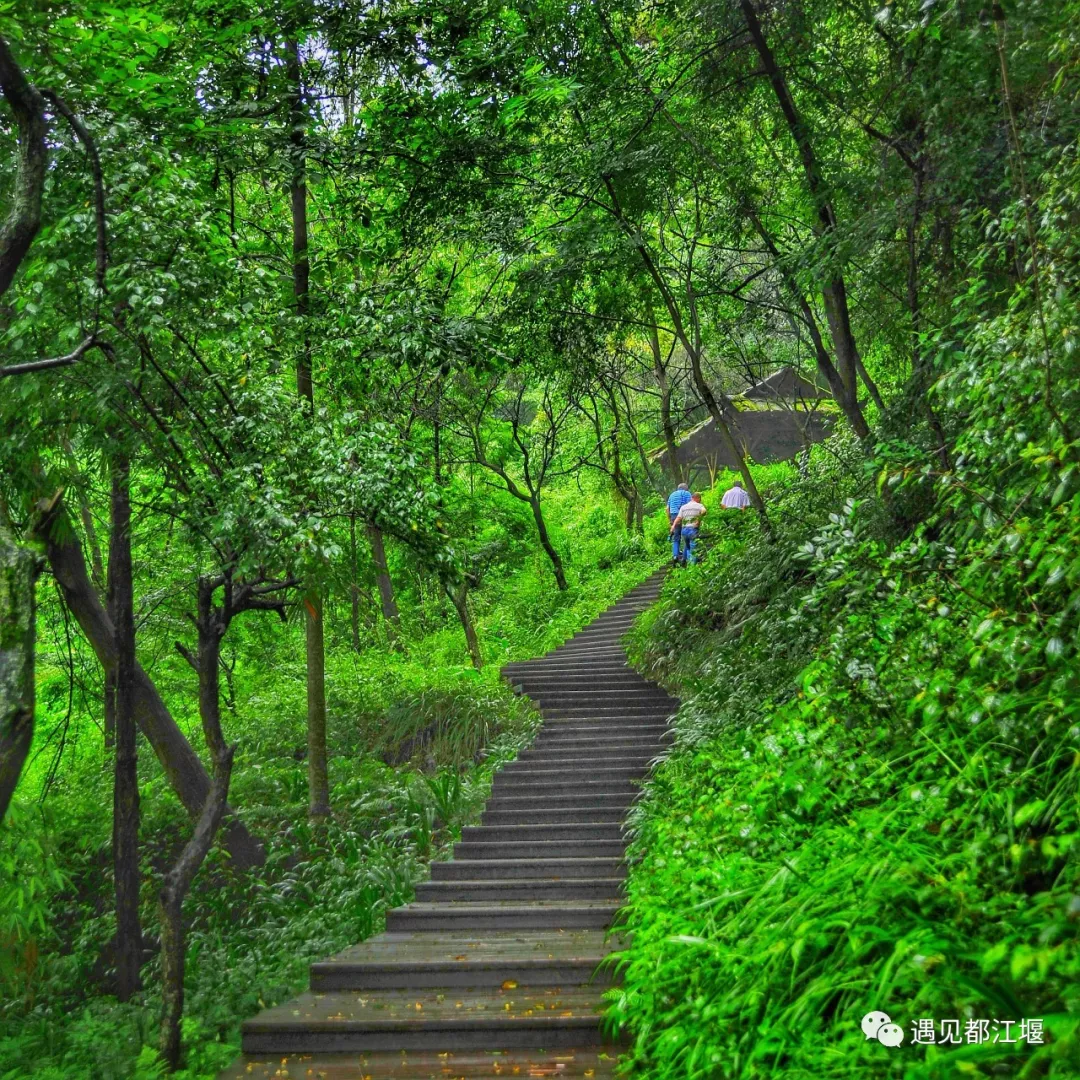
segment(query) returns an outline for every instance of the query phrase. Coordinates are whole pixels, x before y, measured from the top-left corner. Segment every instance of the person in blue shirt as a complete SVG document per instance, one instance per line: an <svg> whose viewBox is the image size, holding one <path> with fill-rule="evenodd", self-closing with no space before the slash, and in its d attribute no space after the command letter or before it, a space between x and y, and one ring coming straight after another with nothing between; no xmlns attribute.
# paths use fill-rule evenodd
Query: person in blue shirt
<svg viewBox="0 0 1080 1080"><path fill-rule="evenodd" d="M682 507L692 500L692 496L687 483L680 483L667 499L667 507L671 529L672 549L672 563L680 563L682 539L681 524L676 526L676 520Z"/></svg>

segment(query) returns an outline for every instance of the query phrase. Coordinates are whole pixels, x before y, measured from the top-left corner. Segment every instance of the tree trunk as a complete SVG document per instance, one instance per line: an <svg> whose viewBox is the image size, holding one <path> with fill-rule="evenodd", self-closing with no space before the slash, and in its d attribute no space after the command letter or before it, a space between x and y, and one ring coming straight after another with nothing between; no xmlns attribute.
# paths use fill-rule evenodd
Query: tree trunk
<svg viewBox="0 0 1080 1080"><path fill-rule="evenodd" d="M40 227L42 198L46 174L47 160L45 104L41 95L28 81L11 54L6 41L0 37L0 91L14 114L18 138L16 173L10 193L10 209L0 229L0 297L6 292Z"/></svg>
<svg viewBox="0 0 1080 1080"><path fill-rule="evenodd" d="M392 641L396 642L400 631L400 617L394 594L392 581L389 574L382 531L374 525L367 525L366 530L371 547L383 618L387 624Z"/></svg>
<svg viewBox="0 0 1080 1080"><path fill-rule="evenodd" d="M314 819L326 819L330 813L327 749L327 728L325 695L323 603L319 594L313 591L304 603L308 628L306 643L308 707L307 720L308 775L309 785L309 816Z"/></svg>
<svg viewBox="0 0 1080 1080"><path fill-rule="evenodd" d="M765 37L751 0L739 0L745 22L798 150L808 188L818 219L814 232L828 241L827 255L834 258L833 242L837 226L835 211L828 194L805 123L798 111L783 73L778 66ZM846 414L853 405L857 408L857 384L860 361L852 329L844 279L838 268L832 268L822 289L823 299L845 397L841 404ZM874 386L871 395L877 394Z"/></svg>
<svg viewBox="0 0 1080 1080"><path fill-rule="evenodd" d="M112 753L115 749L116 735L116 688L117 670L104 672L103 689L104 742L107 763L112 759L115 769L115 759ZM104 585L105 609L116 632L117 615L114 595L115 579L111 567ZM101 578L91 561L91 583L101 592Z"/></svg>
<svg viewBox="0 0 1080 1080"><path fill-rule="evenodd" d="M654 313L649 309L650 326L649 333L655 375L660 393L660 415L663 434L668 460L668 472L673 482L677 484L683 480L684 473L679 464L676 438L671 416L671 387L662 355Z"/></svg>
<svg viewBox="0 0 1080 1080"><path fill-rule="evenodd" d="M140 807L137 768L137 729L135 719L135 669L136 665L129 473L129 461L122 456L113 461L111 493L111 531L108 575L115 641L116 665L112 681L115 727L115 761L113 835L113 859L117 929L116 948L116 997L124 1003L139 989L142 943L139 910L140 883L139 840Z"/></svg>
<svg viewBox="0 0 1080 1080"><path fill-rule="evenodd" d="M184 1002L184 976L186 960L186 938L183 917L183 902L194 878L210 849L227 808L227 799L235 747L225 745L220 716L220 646L232 615L229 606L230 588L226 587L225 607L220 609L214 606L215 580L203 577L198 580L198 610L196 620L198 642L195 666L199 682L199 712L205 740L214 764L214 779L192 835L175 863L165 876L159 898L163 1008L158 1048L171 1072L179 1067L181 1048L181 1024Z"/></svg>
<svg viewBox="0 0 1080 1080"><path fill-rule="evenodd" d="M228 748L224 756L215 765L214 780L193 835L183 850L177 863L166 876L159 897L163 1007L158 1049L171 1072L179 1067L181 1052L181 1022L184 1004L184 978L186 962L186 938L183 917L183 902L195 875L209 851L227 808L227 799L232 766L233 748Z"/></svg>
<svg viewBox="0 0 1080 1080"><path fill-rule="evenodd" d="M744 486L759 517L763 529L767 537L772 538L774 534L763 500L757 488L741 446L737 443L718 402L712 390L704 376L698 351L692 348L689 352L694 380L699 393L709 410L722 443L737 463Z"/></svg>
<svg viewBox="0 0 1080 1080"><path fill-rule="evenodd" d="M844 413L849 423L859 439L864 441L869 435L869 427L859 405L857 394L850 395L826 348L815 314L798 283L785 266L780 252L773 238L755 210L751 209L748 216L758 235L770 252L784 281L802 316L813 343L817 368L828 384L833 397Z"/></svg>
<svg viewBox="0 0 1080 1080"><path fill-rule="evenodd" d="M18 545L0 516L0 823L5 816L32 742L34 721L35 689L34 679L36 559L28 549Z"/></svg>
<svg viewBox="0 0 1080 1080"><path fill-rule="evenodd" d="M639 232L630 227L619 206L615 190L609 179L605 177L604 183L612 202L616 217L635 245L644 266L662 299L668 312L676 338L690 358L694 380L700 395L708 407L721 441L737 463L748 494L757 512L766 536L772 540L774 535L767 511L754 482L741 447L737 443L728 425L725 410L732 410L726 399L722 410L705 378L701 366L700 331L692 289L688 280L687 291L695 327L695 341L691 341L679 307L672 292L644 243Z"/></svg>
<svg viewBox="0 0 1080 1080"><path fill-rule="evenodd" d="M287 75L290 89L289 136L292 171L290 185L293 289L296 314L302 325L302 346L297 360L296 383L298 396L314 415L311 344L307 322L310 311L309 281L310 277L306 176L306 114L303 98L302 75L298 40L287 41ZM330 812L326 741L325 648L322 618L323 603L320 591L311 587L304 604L305 642L307 666L307 732L310 817L318 819L326 817Z"/></svg>
<svg viewBox="0 0 1080 1080"><path fill-rule="evenodd" d="M176 724L153 683L137 662L134 674L134 709L136 721L150 743L164 770L170 785L192 817L201 816L211 789L211 781L200 759ZM113 626L88 578L83 552L63 511L50 523L46 521L41 530L48 561L66 602L107 675L116 669L117 660ZM237 867L244 870L261 865L266 858L262 845L230 811L222 827L222 842Z"/></svg>
<svg viewBox="0 0 1080 1080"><path fill-rule="evenodd" d="M914 195L912 212L906 231L907 260L906 297L911 323L912 377L913 387L926 416L931 430L938 441L936 453L943 470L947 471L951 469L948 441L942 424L927 396L930 376L920 344L922 319L918 283L918 230L922 207L922 190L924 158L920 156L913 174Z"/></svg>
<svg viewBox="0 0 1080 1080"><path fill-rule="evenodd" d="M358 564L356 534L356 519L355 514L350 514L349 525L350 547L350 623L353 648L358 654L361 650L360 629L360 590L358 580Z"/></svg>
<svg viewBox="0 0 1080 1080"><path fill-rule="evenodd" d="M464 582L457 587L444 586L445 592L451 600L458 614L465 636L472 664L477 671L481 670L483 666L483 661L477 634L468 607L468 585Z"/></svg>
<svg viewBox="0 0 1080 1080"><path fill-rule="evenodd" d="M543 548L552 564L557 585L558 591L565 591L568 587L562 560L551 541L541 507L539 497L535 495L529 499L529 504L532 510L540 541Z"/></svg>

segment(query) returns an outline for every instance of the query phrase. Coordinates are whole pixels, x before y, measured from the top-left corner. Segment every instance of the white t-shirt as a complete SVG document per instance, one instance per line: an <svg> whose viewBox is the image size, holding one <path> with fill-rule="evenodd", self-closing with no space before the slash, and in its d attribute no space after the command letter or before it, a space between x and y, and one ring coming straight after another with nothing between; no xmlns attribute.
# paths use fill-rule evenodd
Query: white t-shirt
<svg viewBox="0 0 1080 1080"><path fill-rule="evenodd" d="M685 504L679 511L678 519L684 528L697 528L700 524L700 518L706 513L706 507L700 502L692 501Z"/></svg>
<svg viewBox="0 0 1080 1080"><path fill-rule="evenodd" d="M743 488L734 486L723 495L721 503L722 507L727 508L735 508L742 509L750 505L751 501L747 492Z"/></svg>

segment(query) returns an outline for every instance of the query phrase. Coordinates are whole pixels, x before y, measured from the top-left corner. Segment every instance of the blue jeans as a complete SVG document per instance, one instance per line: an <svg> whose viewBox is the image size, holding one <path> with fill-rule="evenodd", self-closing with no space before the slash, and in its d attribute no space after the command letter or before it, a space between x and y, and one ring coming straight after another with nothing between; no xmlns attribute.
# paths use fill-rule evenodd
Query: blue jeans
<svg viewBox="0 0 1080 1080"><path fill-rule="evenodd" d="M686 560L688 564L695 564L697 560L694 550L699 531L697 527L688 527L684 526L681 530Z"/></svg>
<svg viewBox="0 0 1080 1080"><path fill-rule="evenodd" d="M672 555L673 561L679 559L681 554L680 550L681 542L682 528L681 524L675 525L674 531L671 535L672 549Z"/></svg>

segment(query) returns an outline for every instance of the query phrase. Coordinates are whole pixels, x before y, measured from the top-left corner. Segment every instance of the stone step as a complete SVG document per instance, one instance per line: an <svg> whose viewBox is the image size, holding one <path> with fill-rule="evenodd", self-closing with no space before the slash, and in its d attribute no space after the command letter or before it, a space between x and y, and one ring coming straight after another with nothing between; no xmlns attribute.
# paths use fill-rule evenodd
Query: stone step
<svg viewBox="0 0 1080 1080"><path fill-rule="evenodd" d="M485 988L443 994L435 990L385 990L362 996L340 990L324 994L305 993L244 1023L241 1042L246 1053L278 1053L434 1050L444 1052L471 1049L481 1050L607 1045L597 1013L603 1006L602 987L539 987L508 990Z"/></svg>
<svg viewBox="0 0 1080 1080"><path fill-rule="evenodd" d="M550 707L544 710L545 718L541 731L547 732L562 728L568 725L580 727L593 727L616 733L620 728L639 727L666 723L676 710L672 707L649 705L645 706L620 706L596 708L584 713L580 706Z"/></svg>
<svg viewBox="0 0 1080 1080"><path fill-rule="evenodd" d="M489 825L467 826L462 829L462 842L494 842L528 840L622 840L621 823L595 823L584 820L569 823L506 825Z"/></svg>
<svg viewBox="0 0 1080 1080"><path fill-rule="evenodd" d="M600 676L584 671L579 674L561 674L525 677L516 685L521 693L535 699L554 693L572 691L590 691L594 693L608 693L614 691L621 693L639 693L649 698L659 692L656 684L648 683L638 677L624 676Z"/></svg>
<svg viewBox="0 0 1080 1080"><path fill-rule="evenodd" d="M625 810L622 806L610 807L593 806L581 807L576 805L560 808L536 808L524 810L497 810L485 809L481 817L482 825L506 825L575 822L581 820L608 823L621 823L625 815Z"/></svg>
<svg viewBox="0 0 1080 1080"><path fill-rule="evenodd" d="M653 686L643 689L622 689L610 690L587 688L574 688L562 689L553 687L528 694L543 712L548 706L557 708L567 705L575 705L590 713L595 706L615 710L628 707L645 708L652 706L670 706L675 701L663 689Z"/></svg>
<svg viewBox="0 0 1080 1080"><path fill-rule="evenodd" d="M609 984L617 977L610 965L600 966L607 953L624 945L620 937L609 938L600 930L574 930L555 935L523 931L493 932L480 935L466 931L448 932L434 942L428 933L385 933L311 965L311 987L315 991L445 987L491 987L511 980L520 986L539 985ZM486 883L513 888L519 883ZM550 883L524 881L521 885Z"/></svg>
<svg viewBox="0 0 1080 1080"><path fill-rule="evenodd" d="M635 788L629 788L613 793L589 793L585 799L581 793L553 795L549 793L539 793L531 792L523 793L497 794L489 800L486 808L494 812L517 812L536 809L578 809L587 802L589 806L625 809L638 797L639 790Z"/></svg>
<svg viewBox="0 0 1080 1080"><path fill-rule="evenodd" d="M530 754L530 761L547 761L565 759L579 759L614 760L604 758L607 751L606 745L588 740L577 740L569 738L562 740L554 739L538 745ZM670 749L670 741L654 737L627 742L618 747L619 756L649 763L658 757L665 755Z"/></svg>
<svg viewBox="0 0 1080 1080"><path fill-rule="evenodd" d="M489 842L469 841L458 842L454 847L454 859L481 861L517 860L556 858L622 857L627 842L621 837L613 840L507 841L493 841Z"/></svg>
<svg viewBox="0 0 1080 1080"><path fill-rule="evenodd" d="M619 1049L569 1047L565 1049L470 1050L444 1051L405 1051L324 1053L283 1056L279 1053L251 1055L220 1075L219 1080L313 1080L316 1076L320 1080L501 1080L536 1077L555 1077L565 1080L609 1080L615 1077Z"/></svg>
<svg viewBox="0 0 1080 1080"><path fill-rule="evenodd" d="M631 670L625 663L621 666L611 664L593 664L571 661L564 663L542 662L540 666L520 671L503 672L503 678L515 687L532 678L565 675L575 676L592 674L604 677L618 677Z"/></svg>
<svg viewBox="0 0 1080 1080"><path fill-rule="evenodd" d="M626 653L621 644L581 643L567 643L546 654L545 659L551 661L575 660L581 662L585 662L592 658L597 662L606 662L625 659Z"/></svg>
<svg viewBox="0 0 1080 1080"><path fill-rule="evenodd" d="M611 629L609 630L583 632L557 647L557 652L565 652L574 648L616 645L621 646L623 641L627 634L628 629Z"/></svg>
<svg viewBox="0 0 1080 1080"><path fill-rule="evenodd" d="M582 659L589 656L595 656L600 659L607 658L625 658L626 654L620 637L608 640L576 640L568 642L558 647L546 656L553 660Z"/></svg>
<svg viewBox="0 0 1080 1080"><path fill-rule="evenodd" d="M539 930L604 929L613 921L620 905L616 900L570 901L507 900L502 902L411 903L387 912L386 929L391 932L406 931L441 932L451 930L499 931L517 929Z"/></svg>
<svg viewBox="0 0 1080 1080"><path fill-rule="evenodd" d="M551 766L542 761L524 762L518 769L511 771L501 771L496 774L492 787L493 792L500 794L529 785L552 785L573 787L582 786L583 790L598 790L597 786L611 782L613 791L628 781L640 778L647 770L646 766L639 764L628 766L603 766L598 763L592 770L582 770L579 766L571 770Z"/></svg>
<svg viewBox="0 0 1080 1080"><path fill-rule="evenodd" d="M493 797L520 797L536 796L544 799L566 797L577 798L583 801L598 795L634 794L640 789L639 781L632 779L617 779L593 782L579 779L568 779L531 780L498 775L492 786Z"/></svg>
<svg viewBox="0 0 1080 1080"><path fill-rule="evenodd" d="M648 717L639 719L632 725L618 722L590 723L586 718L575 723L564 722L545 724L536 739L534 746L574 743L582 745L595 744L599 740L637 741L644 743L651 741L660 742L673 733L665 719Z"/></svg>
<svg viewBox="0 0 1080 1080"><path fill-rule="evenodd" d="M551 664L547 664L541 668L514 673L510 681L517 685L534 686L540 684L566 681L571 685L586 679L602 680L606 683L610 682L615 688L625 685L640 689L652 689L658 685L654 682L650 681L630 667L614 668L610 665L567 665L567 670L553 670Z"/></svg>
<svg viewBox="0 0 1080 1080"><path fill-rule="evenodd" d="M598 765L618 767L640 766L649 762L656 754L655 742L621 745L617 747L612 747L601 744L594 745L590 754L577 753L559 748L557 744L548 749L540 748L524 752L513 764L541 763L553 767L562 766L571 767L592 761Z"/></svg>
<svg viewBox="0 0 1080 1080"><path fill-rule="evenodd" d="M446 862L436 862L431 865L431 880L449 881L554 878L566 879L616 877L624 873L624 859L620 857L593 857L575 858L562 856L551 858L517 858L497 860L480 860L456 859Z"/></svg>
<svg viewBox="0 0 1080 1080"><path fill-rule="evenodd" d="M415 900L422 903L444 903L465 901L482 902L494 902L506 900L617 900L622 896L623 878L610 878L565 880L559 879L525 879L435 882L429 881L416 885Z"/></svg>
<svg viewBox="0 0 1080 1080"><path fill-rule="evenodd" d="M670 745L663 737L666 725L653 721L660 730L654 732L615 728L614 732L605 726L597 733L582 732L581 728L592 725L581 724L576 727L553 728L549 731L541 730L529 750L523 752L518 760L530 760L541 755L547 756L560 753L560 749L571 744L578 749L562 749L561 756L578 756L584 752L592 751L599 755L614 757L639 756L653 747Z"/></svg>
<svg viewBox="0 0 1080 1080"><path fill-rule="evenodd" d="M527 761L516 763L513 769L506 767L500 773L500 777L510 783L546 781L560 779L598 782L605 780L620 780L640 778L647 772L646 765L636 761L629 764L622 764L605 761L590 762L578 760L567 763L553 763L541 761Z"/></svg>

